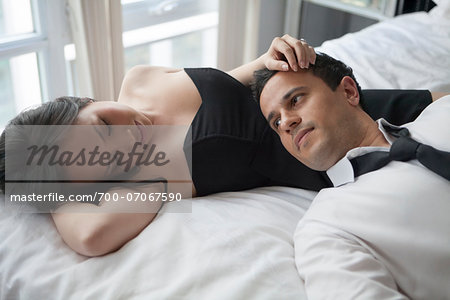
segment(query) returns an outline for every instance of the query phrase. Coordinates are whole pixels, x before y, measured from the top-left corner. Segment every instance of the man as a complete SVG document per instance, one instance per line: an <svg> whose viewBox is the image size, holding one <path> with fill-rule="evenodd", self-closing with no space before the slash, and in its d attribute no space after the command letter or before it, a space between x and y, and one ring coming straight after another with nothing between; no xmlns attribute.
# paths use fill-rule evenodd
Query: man
<svg viewBox="0 0 450 300"><path fill-rule="evenodd" d="M378 150L387 152L396 138L384 129L390 127L385 120L373 121L360 107L360 90L350 68L324 54L318 54L314 65L308 69L295 72L273 72L262 70L255 73L256 80L255 91L263 114L273 130L277 132L285 148L301 162L313 169L326 171L335 187L324 189L317 195L310 208L298 225L295 235L295 247L296 263L300 276L304 281L309 299L447 299L450 294L450 183L447 179L431 171L416 160L390 162L382 168L355 177L351 159ZM443 151L450 151L450 96L442 98L428 106L414 122L406 124L413 139Z"/></svg>

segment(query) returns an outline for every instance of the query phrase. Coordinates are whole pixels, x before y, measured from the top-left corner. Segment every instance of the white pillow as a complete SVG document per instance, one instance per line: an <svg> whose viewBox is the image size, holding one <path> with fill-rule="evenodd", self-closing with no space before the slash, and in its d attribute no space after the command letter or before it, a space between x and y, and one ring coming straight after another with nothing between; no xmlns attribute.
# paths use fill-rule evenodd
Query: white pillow
<svg viewBox="0 0 450 300"><path fill-rule="evenodd" d="M450 19L450 0L433 0L433 2L435 2L437 6L432 9L429 13L433 15L435 17Z"/></svg>

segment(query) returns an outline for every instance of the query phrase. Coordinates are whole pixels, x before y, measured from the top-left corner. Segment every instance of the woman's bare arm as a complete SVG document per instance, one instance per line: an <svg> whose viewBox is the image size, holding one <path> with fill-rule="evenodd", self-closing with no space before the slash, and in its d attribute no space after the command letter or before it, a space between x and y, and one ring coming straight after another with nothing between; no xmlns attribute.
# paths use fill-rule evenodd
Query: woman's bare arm
<svg viewBox="0 0 450 300"><path fill-rule="evenodd" d="M129 202L125 199L120 199L116 202L112 201L104 201L98 206L92 204L78 203L64 205L52 214L53 219L59 233L68 246L80 254L87 256L100 256L117 250L140 233L146 226L150 224L155 217L162 204L161 202L140 201L134 202ZM136 190L120 191L122 190L111 190L109 194L116 193L136 192ZM133 212L125 212L130 210L130 204ZM160 189L155 189L154 192L160 192ZM142 213L136 213L136 211L142 211ZM150 193L147 188L146 193Z"/></svg>
<svg viewBox="0 0 450 300"><path fill-rule="evenodd" d="M433 102L445 96L450 95L449 93L441 92L431 92L432 98L432 100Z"/></svg>
<svg viewBox="0 0 450 300"><path fill-rule="evenodd" d="M314 64L316 56L313 48L304 40L299 40L288 35L284 35L283 37L277 37L273 40L271 45L267 52L252 62L245 64L229 72L228 73L245 85L249 85L252 81L254 71L266 67L271 70L286 71L291 70L296 71L301 68L308 68L310 63Z"/></svg>

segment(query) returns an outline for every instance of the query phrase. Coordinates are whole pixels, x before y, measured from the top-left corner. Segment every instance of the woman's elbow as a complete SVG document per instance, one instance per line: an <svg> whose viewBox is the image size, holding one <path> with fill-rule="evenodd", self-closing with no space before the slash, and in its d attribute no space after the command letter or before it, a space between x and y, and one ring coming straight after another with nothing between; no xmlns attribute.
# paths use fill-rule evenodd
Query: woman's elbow
<svg viewBox="0 0 450 300"><path fill-rule="evenodd" d="M103 232L98 228L94 230L88 230L82 233L81 232L72 245L69 245L73 250L82 255L92 257L97 256L101 256L115 251L123 245L117 245L117 243L111 243L111 241L105 240L107 233Z"/></svg>
<svg viewBox="0 0 450 300"><path fill-rule="evenodd" d="M116 251L129 241L134 238L154 219L155 213L143 213L135 214L125 213L123 214L53 214L55 224L60 234L67 245L78 253L89 257L100 256Z"/></svg>
<svg viewBox="0 0 450 300"><path fill-rule="evenodd" d="M72 240L70 242L66 241L71 248L78 253L85 256L92 257L105 255L115 251L122 246L126 242L120 243L116 241L111 241L111 238L107 237L111 235L107 231L102 228L92 228L78 233L76 237Z"/></svg>
<svg viewBox="0 0 450 300"><path fill-rule="evenodd" d="M73 249L80 254L91 257L96 256L100 256L114 252L141 233L144 228L152 221L156 214L154 213L139 213L137 214L121 214L105 215L105 218L98 222L86 227L77 233L76 243L73 245L68 244Z"/></svg>

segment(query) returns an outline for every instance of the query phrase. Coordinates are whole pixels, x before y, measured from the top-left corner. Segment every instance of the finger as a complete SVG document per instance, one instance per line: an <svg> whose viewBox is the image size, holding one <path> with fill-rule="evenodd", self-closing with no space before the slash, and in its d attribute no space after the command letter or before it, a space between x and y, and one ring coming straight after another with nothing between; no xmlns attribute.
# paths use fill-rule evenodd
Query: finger
<svg viewBox="0 0 450 300"><path fill-rule="evenodd" d="M300 68L308 68L310 62L311 56L308 43L303 39L299 40L288 35L284 35L283 38L295 51L296 55L296 59Z"/></svg>
<svg viewBox="0 0 450 300"><path fill-rule="evenodd" d="M285 34L282 38L294 51L295 55L296 65L299 67L301 67L301 60L304 55L303 53L302 46L302 45L299 40L287 34Z"/></svg>
<svg viewBox="0 0 450 300"><path fill-rule="evenodd" d="M309 45L304 39L299 40L301 41L304 48L305 52L306 53L304 58L302 58L303 66L305 68L309 68L309 65L315 63L316 55L314 48Z"/></svg>
<svg viewBox="0 0 450 300"><path fill-rule="evenodd" d="M303 41L296 41L295 46L296 51L297 55L297 60L299 63L300 68L307 68L308 66L307 61L308 63L308 52L307 52L305 47Z"/></svg>
<svg viewBox="0 0 450 300"><path fill-rule="evenodd" d="M279 51L282 53L290 67L293 71L297 71L298 69L298 65L296 57L296 55L291 47L285 43L284 43L280 46Z"/></svg>
<svg viewBox="0 0 450 300"><path fill-rule="evenodd" d="M287 62L280 60L272 59L268 61L266 67L270 70L283 71L287 71L289 70L289 66Z"/></svg>
<svg viewBox="0 0 450 300"><path fill-rule="evenodd" d="M291 46L285 41L284 37L280 38L275 41L274 49L285 57L286 60L292 70L296 71L298 70L298 66L296 56L296 54Z"/></svg>
<svg viewBox="0 0 450 300"><path fill-rule="evenodd" d="M316 58L316 54L314 48L310 46L308 46L309 50L309 55L310 53L309 60L310 64L313 64L314 66Z"/></svg>
<svg viewBox="0 0 450 300"><path fill-rule="evenodd" d="M309 66L311 58L311 50L309 44L303 39L301 39L302 44L304 48L305 54L305 56L303 62L305 68L309 68Z"/></svg>
<svg viewBox="0 0 450 300"><path fill-rule="evenodd" d="M300 63L300 67L305 68L309 68L310 63L311 64L315 65L316 55L314 48L308 44L305 40L302 39L298 42L301 42L303 49L303 53L301 58L297 58Z"/></svg>

